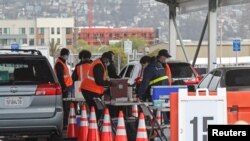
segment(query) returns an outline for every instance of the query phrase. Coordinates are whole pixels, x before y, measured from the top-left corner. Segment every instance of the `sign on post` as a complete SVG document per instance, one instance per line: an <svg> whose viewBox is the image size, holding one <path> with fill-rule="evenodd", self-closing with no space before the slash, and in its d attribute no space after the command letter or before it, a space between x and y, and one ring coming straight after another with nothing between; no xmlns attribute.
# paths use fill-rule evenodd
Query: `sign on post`
<svg viewBox="0 0 250 141"><path fill-rule="evenodd" d="M179 141L207 141L208 136L207 135L208 129L208 125L211 124L225 124L227 123L226 94L226 90L225 88L221 88L217 90L217 95L209 95L209 93L207 89L197 89L196 91L196 95L189 96L188 93L187 89L179 89L178 98L178 131ZM205 91L205 95L201 95L198 93Z"/></svg>
<svg viewBox="0 0 250 141"><path fill-rule="evenodd" d="M238 39L234 40L233 41L233 51L236 51L237 52L241 50L241 41Z"/></svg>
<svg viewBox="0 0 250 141"><path fill-rule="evenodd" d="M19 45L19 44L15 42L11 44L11 50L18 50L20 46Z"/></svg>
<svg viewBox="0 0 250 141"><path fill-rule="evenodd" d="M124 52L129 54L132 53L132 41L128 40L126 41L124 41Z"/></svg>

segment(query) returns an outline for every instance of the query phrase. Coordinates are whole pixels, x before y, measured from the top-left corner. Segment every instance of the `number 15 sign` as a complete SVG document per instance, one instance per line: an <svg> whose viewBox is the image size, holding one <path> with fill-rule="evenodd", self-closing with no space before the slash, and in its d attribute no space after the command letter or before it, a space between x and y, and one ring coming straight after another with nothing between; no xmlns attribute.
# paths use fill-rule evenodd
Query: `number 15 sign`
<svg viewBox="0 0 250 141"><path fill-rule="evenodd" d="M217 95L209 95L209 93L207 89L197 89L196 91L196 95L189 96L187 90L188 89L179 89L178 97L178 104L179 102L178 109L178 135L179 141L207 141L207 129L209 124L227 124L226 94L226 90L225 88L221 88L217 90ZM199 93L203 92L204 91L205 91L205 95L200 95Z"/></svg>

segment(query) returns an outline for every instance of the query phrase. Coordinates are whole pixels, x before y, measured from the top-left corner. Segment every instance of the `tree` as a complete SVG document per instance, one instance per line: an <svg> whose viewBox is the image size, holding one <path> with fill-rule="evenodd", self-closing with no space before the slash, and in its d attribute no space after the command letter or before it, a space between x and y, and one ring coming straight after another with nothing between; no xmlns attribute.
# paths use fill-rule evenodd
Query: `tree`
<svg viewBox="0 0 250 141"><path fill-rule="evenodd" d="M138 38L134 36L133 35L130 39L132 42L132 49L134 50L138 50L138 51L146 47L147 44L145 40L141 38Z"/></svg>
<svg viewBox="0 0 250 141"><path fill-rule="evenodd" d="M49 44L49 50L50 56L54 57L53 58L54 64L55 62L55 60L59 53L60 47L61 49L61 45L57 42L56 44L53 39Z"/></svg>
<svg viewBox="0 0 250 141"><path fill-rule="evenodd" d="M85 40L79 39L81 40L77 40L76 44L73 48L73 53L78 53L82 50L85 49L86 50L90 50L91 52L91 49L87 42Z"/></svg>

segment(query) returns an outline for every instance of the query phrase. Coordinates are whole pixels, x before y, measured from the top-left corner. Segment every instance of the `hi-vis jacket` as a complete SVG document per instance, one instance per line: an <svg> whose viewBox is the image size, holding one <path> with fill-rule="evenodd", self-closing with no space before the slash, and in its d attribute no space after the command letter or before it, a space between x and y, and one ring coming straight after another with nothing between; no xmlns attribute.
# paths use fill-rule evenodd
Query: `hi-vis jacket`
<svg viewBox="0 0 250 141"><path fill-rule="evenodd" d="M100 64L102 67L104 71L103 80L107 79L106 78L106 74L105 70L106 70L105 66L103 64L100 59L96 59L98 60L93 61L89 69L89 70L86 75L86 79L83 80L81 87L84 91L85 90L96 93L97 94L102 95L104 92L104 86L97 85L94 78L94 72L93 74L94 67L98 64Z"/></svg>
<svg viewBox="0 0 250 141"><path fill-rule="evenodd" d="M72 79L69 72L68 66L58 58L56 61L55 66L58 62L59 63L63 66L64 77L63 75L64 79L64 80L66 87L70 87L73 83Z"/></svg>

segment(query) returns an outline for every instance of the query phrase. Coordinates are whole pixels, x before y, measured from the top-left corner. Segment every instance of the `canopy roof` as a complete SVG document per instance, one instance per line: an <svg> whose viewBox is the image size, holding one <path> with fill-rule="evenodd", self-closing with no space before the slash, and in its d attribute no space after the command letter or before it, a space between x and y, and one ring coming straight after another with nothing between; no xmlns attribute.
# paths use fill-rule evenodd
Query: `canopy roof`
<svg viewBox="0 0 250 141"><path fill-rule="evenodd" d="M175 4L178 8L179 6L179 12L182 13L192 12L202 10L207 10L208 8L208 4L209 0L156 0L156 1L168 4ZM248 3L250 2L250 0L219 0L219 6L225 6L241 4Z"/></svg>

